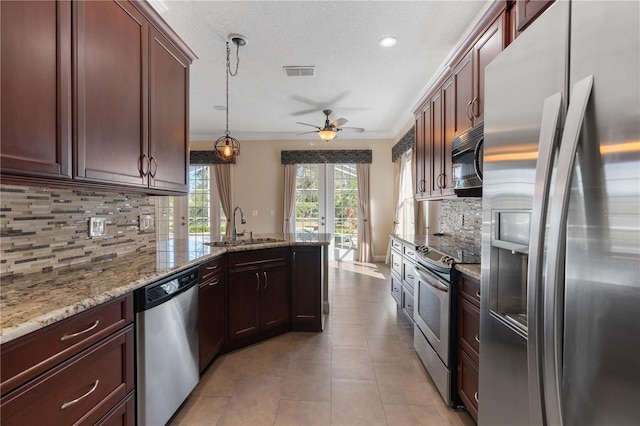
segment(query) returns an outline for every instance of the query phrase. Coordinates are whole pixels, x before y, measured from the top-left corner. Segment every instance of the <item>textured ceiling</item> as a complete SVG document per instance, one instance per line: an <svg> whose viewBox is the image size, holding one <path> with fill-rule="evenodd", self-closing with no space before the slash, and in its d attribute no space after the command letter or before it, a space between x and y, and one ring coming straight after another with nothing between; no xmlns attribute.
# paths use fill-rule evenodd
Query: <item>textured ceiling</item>
<svg viewBox="0 0 640 426"><path fill-rule="evenodd" d="M239 75L230 78L229 129L232 136L238 139L287 139L318 138L315 134L300 136L295 134L314 129L295 123L299 121L320 126L324 123L323 109L333 109L332 120L343 117L350 121L345 125L366 128L364 133L339 132L339 138L394 138L412 117L412 111L430 80L453 49L488 6L485 1L186 1L162 1L168 9L160 14L200 58L192 64L190 78L190 131L192 140L216 139L225 132L225 112L219 108L225 105L225 42L229 33L239 33L248 38L248 45L240 48ZM316 77L286 77L282 66L309 66L316 66ZM394 35L399 40L395 48L378 47L378 40L387 35ZM232 46L232 70L235 64L235 46Z"/></svg>

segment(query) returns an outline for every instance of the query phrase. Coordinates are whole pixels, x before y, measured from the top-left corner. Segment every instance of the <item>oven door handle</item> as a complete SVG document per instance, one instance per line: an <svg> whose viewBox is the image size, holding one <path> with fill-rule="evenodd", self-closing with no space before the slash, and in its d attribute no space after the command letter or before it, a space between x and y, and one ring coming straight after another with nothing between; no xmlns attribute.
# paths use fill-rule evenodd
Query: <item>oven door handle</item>
<svg viewBox="0 0 640 426"><path fill-rule="evenodd" d="M415 268L416 270L419 274L420 275L426 279L422 280L427 284L440 291L447 293L449 288L445 285L438 282L432 282L432 279L436 277L431 277L429 272L416 265Z"/></svg>

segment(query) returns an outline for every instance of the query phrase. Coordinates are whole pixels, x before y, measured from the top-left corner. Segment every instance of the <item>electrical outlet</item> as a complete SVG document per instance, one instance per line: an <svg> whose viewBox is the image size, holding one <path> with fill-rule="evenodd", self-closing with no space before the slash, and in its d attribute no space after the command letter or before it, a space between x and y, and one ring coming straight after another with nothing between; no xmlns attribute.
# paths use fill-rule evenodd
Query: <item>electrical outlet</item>
<svg viewBox="0 0 640 426"><path fill-rule="evenodd" d="M154 217L150 215L139 215L139 230L142 231L153 230L154 228Z"/></svg>
<svg viewBox="0 0 640 426"><path fill-rule="evenodd" d="M106 222L106 218L94 217L89 218L89 236L94 237L103 236L107 234Z"/></svg>

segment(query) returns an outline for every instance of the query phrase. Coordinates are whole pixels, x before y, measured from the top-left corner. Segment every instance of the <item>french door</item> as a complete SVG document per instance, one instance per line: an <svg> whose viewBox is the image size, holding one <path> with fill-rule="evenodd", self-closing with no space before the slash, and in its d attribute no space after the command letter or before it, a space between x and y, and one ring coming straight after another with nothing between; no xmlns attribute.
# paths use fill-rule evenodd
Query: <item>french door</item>
<svg viewBox="0 0 640 426"><path fill-rule="evenodd" d="M358 208L357 175L355 164L297 164L295 221L296 227L296 233L329 233L333 236L329 252L329 260L353 260L357 249Z"/></svg>

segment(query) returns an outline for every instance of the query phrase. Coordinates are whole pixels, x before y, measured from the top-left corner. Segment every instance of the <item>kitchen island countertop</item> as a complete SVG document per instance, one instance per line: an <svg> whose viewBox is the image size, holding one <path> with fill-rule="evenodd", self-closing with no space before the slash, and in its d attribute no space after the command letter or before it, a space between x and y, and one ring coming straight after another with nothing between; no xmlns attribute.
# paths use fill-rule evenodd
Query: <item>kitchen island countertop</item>
<svg viewBox="0 0 640 426"><path fill-rule="evenodd" d="M156 247L107 259L54 269L50 271L3 277L0 289L0 340L2 344L116 298L179 271L199 264L228 252L278 247L297 246L330 245L331 234L294 234L286 238L277 234L260 234L261 237L268 237L282 240L263 243L224 247L212 247L200 241L174 239L157 243Z"/></svg>

